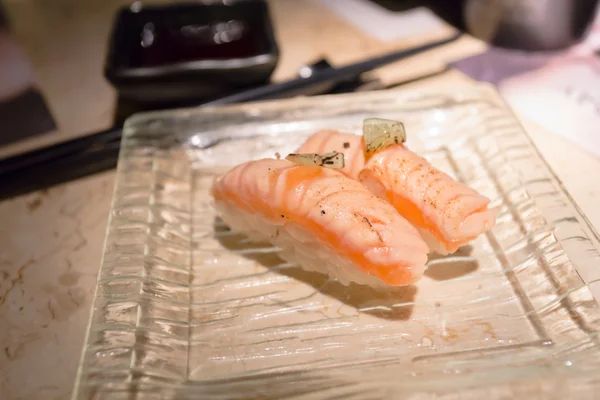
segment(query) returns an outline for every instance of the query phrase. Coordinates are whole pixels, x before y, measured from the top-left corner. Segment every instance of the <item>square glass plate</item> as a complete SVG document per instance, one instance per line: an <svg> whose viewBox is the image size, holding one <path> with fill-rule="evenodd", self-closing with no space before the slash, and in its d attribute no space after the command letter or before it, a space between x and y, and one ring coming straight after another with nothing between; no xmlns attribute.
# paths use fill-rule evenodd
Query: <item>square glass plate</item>
<svg viewBox="0 0 600 400"><path fill-rule="evenodd" d="M411 398L417 399L594 398L600 366L598 284L600 278L598 238L512 114L489 86L470 85L443 92L411 94L382 92L308 98L207 109L180 110L137 115L126 123L106 243L91 318L73 397L77 399L336 399ZM356 285L345 287L318 274L305 272L278 259L275 249L246 243L243 237L232 235L216 217L208 191L214 177L236 164L253 159L291 152L312 133L324 127L360 133L362 119L371 116L399 119L406 123L410 147L427 157L435 165L488 196L499 213L496 227L452 256L431 258L423 279L414 286L380 291Z"/></svg>

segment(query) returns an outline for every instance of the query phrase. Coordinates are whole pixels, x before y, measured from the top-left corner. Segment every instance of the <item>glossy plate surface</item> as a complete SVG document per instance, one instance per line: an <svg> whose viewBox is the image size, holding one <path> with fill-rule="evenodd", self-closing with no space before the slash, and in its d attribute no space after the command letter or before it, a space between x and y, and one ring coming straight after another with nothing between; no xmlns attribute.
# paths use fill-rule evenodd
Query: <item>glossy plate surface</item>
<svg viewBox="0 0 600 400"><path fill-rule="evenodd" d="M598 338L600 310L595 299L600 288L599 240L512 114L490 87L477 85L436 93L403 94L384 92L310 98L209 109L183 110L137 115L126 123L110 220L94 306L73 399L347 399L402 398L418 399L593 398L600 362ZM379 291L355 285L345 287L318 274L304 272L279 260L273 248L247 244L243 237L232 235L216 217L208 191L214 177L237 163L280 153L283 157L319 128L331 128L359 133L363 118L372 116L404 120L411 148L428 157L433 164L490 197L499 217L495 229L449 257L432 257L423 280L411 287Z"/></svg>

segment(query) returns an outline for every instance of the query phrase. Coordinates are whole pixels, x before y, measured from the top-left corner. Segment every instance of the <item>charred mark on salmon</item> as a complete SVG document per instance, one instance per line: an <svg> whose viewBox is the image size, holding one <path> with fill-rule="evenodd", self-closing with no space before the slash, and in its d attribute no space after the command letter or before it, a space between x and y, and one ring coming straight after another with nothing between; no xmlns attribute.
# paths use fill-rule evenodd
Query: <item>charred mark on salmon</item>
<svg viewBox="0 0 600 400"><path fill-rule="evenodd" d="M364 217L362 217L364 221L368 224L370 228L373 228L373 226L371 222L370 223L369 219L363 216Z"/></svg>
<svg viewBox="0 0 600 400"><path fill-rule="evenodd" d="M379 241L383 243L385 242L379 231L373 228L373 224L371 222L367 217L359 215L360 214L354 213L352 214L357 218L361 219L366 223L368 224L370 228L377 236Z"/></svg>

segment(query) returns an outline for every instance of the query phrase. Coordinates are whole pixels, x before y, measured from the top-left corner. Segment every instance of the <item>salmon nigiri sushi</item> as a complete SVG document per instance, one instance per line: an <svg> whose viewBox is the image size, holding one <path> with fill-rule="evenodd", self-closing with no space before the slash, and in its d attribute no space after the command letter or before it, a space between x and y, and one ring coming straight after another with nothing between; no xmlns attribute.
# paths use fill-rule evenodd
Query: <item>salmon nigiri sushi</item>
<svg viewBox="0 0 600 400"><path fill-rule="evenodd" d="M333 130L324 130L316 132L312 135L298 148L297 153L320 153L335 152L344 154L345 166L338 171L353 179L357 179L359 173L363 168L365 163L364 152L364 143L362 137L357 135L343 133Z"/></svg>
<svg viewBox="0 0 600 400"><path fill-rule="evenodd" d="M415 228L388 203L376 197L357 181L351 179L334 169L293 163L287 160L261 159L236 166L213 184L212 193L218 213L233 231L245 234L252 240L269 242L281 249L281 258L306 270L323 273L345 285L351 282L373 286L405 286L417 281L422 275L427 258L428 248Z"/></svg>
<svg viewBox="0 0 600 400"><path fill-rule="evenodd" d="M401 144L396 144L376 152L367 162L364 169L359 173L359 181L380 198L388 200L398 212L419 229L421 235L432 251L442 254L454 253L458 248L495 226L495 215L488 207L490 200L473 189L459 182L431 165L424 159Z"/></svg>
<svg viewBox="0 0 600 400"><path fill-rule="evenodd" d="M367 151L367 147L362 137L335 131L322 131L314 134L301 146L301 151L336 151L343 152L345 156L345 166L343 171L350 177L357 179L376 195L392 204L398 212L416 227L431 250L441 254L453 253L461 246L495 226L495 216L487 207L490 200L473 189L456 181L446 174L430 165L426 160L410 150L402 143L392 141L385 146ZM346 151L339 146L344 143L351 143L351 147L361 151ZM393 121L371 119L371 124L397 123Z"/></svg>

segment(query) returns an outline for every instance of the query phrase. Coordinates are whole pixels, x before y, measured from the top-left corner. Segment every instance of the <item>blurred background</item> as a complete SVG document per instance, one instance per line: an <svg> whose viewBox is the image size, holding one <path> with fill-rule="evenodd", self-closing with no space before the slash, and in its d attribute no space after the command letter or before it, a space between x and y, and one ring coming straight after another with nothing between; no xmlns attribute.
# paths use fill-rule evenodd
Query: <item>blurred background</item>
<svg viewBox="0 0 600 400"><path fill-rule="evenodd" d="M465 32L493 47L475 44L422 67L420 76L438 72L442 68L453 68L475 79L500 85L508 78L549 64L554 57L575 52L594 61L597 0L319 0L309 1L277 0L268 2L267 16L260 16L260 7L229 7L229 11L208 11L207 3L265 3L258 1L189 1L181 8L181 1L65 0L4 0L0 11L0 159L119 126L132 113L142 110L198 105L244 89L293 78L305 65L323 68L361 61L427 39L440 39L455 30ZM273 58L253 64L254 68L231 68L216 73L189 66L215 56L223 63L228 58L253 58L262 51ZM198 31L199 26L215 30L222 21L241 21L248 26L244 33L233 25L225 28L228 42L206 44L206 33ZM419 74L403 73L396 68L395 77L380 77L367 88L373 90L419 78ZM330 28L319 26L321 8L327 9L336 23ZM343 50L329 55L323 37L330 43L339 43ZM307 93L355 91L360 85L349 86ZM265 23L271 25L274 45L259 27ZM221 55L210 54L211 49L220 49ZM469 56L484 54L474 60Z"/></svg>

